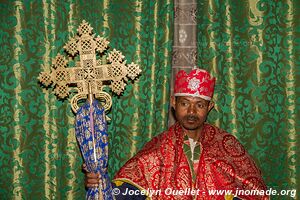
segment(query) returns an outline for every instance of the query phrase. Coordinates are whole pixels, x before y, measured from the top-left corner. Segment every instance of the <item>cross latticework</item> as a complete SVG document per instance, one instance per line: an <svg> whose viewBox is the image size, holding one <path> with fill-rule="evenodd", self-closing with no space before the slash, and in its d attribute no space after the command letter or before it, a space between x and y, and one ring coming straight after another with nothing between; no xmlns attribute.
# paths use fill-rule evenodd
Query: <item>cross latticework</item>
<svg viewBox="0 0 300 200"><path fill-rule="evenodd" d="M111 96L103 90L105 86L109 86L114 93L120 95L125 88L126 83L129 78L133 80L139 75L141 71L138 65L133 63L127 65L121 52L114 49L112 51L108 51L109 43L105 38L98 36L96 38L92 31L93 29L87 22L83 21L78 28L78 34L74 37L70 39L64 47L68 55L74 60L79 54L79 61L75 61L75 66L69 67L69 60L59 53L54 60L51 72L41 72L38 78L41 83L47 87L51 85L54 86L54 92L59 98L64 99L68 97L72 91L78 92L71 99L71 105L74 112L76 113L79 107L78 102L83 99L87 99L89 95L101 100L101 102L104 102L103 106L105 110L109 110L112 103Z"/></svg>

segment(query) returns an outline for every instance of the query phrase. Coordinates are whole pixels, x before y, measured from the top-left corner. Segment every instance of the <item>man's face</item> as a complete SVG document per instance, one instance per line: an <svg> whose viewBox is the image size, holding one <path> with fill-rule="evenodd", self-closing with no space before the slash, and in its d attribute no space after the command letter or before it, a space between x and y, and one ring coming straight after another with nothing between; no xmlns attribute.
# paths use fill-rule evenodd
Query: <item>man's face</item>
<svg viewBox="0 0 300 200"><path fill-rule="evenodd" d="M213 104L208 101L198 97L181 96L179 97L173 97L172 102L172 106L174 107L175 111L176 118L177 120L185 130L190 131L201 131L202 129L203 124L205 121L208 113L213 106Z"/></svg>

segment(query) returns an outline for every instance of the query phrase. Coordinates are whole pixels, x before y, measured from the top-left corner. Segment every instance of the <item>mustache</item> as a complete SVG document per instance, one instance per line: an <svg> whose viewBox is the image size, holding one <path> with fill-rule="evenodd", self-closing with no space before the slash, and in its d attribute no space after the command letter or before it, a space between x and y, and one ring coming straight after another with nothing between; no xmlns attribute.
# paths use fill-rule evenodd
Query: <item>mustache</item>
<svg viewBox="0 0 300 200"><path fill-rule="evenodd" d="M195 115L187 115L183 118L186 120L190 120L194 121L199 120L199 119L200 118Z"/></svg>

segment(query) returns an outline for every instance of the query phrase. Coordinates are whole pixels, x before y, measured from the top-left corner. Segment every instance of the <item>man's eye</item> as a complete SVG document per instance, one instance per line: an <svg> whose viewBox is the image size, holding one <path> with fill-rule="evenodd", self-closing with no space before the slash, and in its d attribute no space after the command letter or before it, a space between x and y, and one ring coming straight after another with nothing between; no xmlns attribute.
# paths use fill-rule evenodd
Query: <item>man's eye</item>
<svg viewBox="0 0 300 200"><path fill-rule="evenodd" d="M204 108L205 107L204 104L197 104L198 106L198 108Z"/></svg>
<svg viewBox="0 0 300 200"><path fill-rule="evenodd" d="M183 106L187 106L189 104L186 102L181 102L180 105Z"/></svg>

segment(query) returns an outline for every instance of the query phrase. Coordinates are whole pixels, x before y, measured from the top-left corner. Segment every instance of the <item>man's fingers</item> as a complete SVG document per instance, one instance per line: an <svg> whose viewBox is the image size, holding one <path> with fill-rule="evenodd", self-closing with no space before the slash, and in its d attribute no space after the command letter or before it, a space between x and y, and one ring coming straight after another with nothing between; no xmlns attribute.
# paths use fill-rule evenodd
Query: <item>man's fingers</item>
<svg viewBox="0 0 300 200"><path fill-rule="evenodd" d="M100 179L100 173L96 173L90 172L92 173L86 173L86 176L87 178Z"/></svg>
<svg viewBox="0 0 300 200"><path fill-rule="evenodd" d="M87 188L98 187L101 180L100 179L100 173L86 173L85 176L85 185Z"/></svg>
<svg viewBox="0 0 300 200"><path fill-rule="evenodd" d="M98 184L85 184L87 188L99 187L98 186L100 185Z"/></svg>
<svg viewBox="0 0 300 200"><path fill-rule="evenodd" d="M89 184L99 184L100 181L97 179L87 179L86 182L87 186Z"/></svg>
<svg viewBox="0 0 300 200"><path fill-rule="evenodd" d="M95 178L87 178L85 179L87 184L97 184L101 181L100 180L99 178L93 179Z"/></svg>
<svg viewBox="0 0 300 200"><path fill-rule="evenodd" d="M82 169L85 173L85 185L87 188L91 188L98 187L101 180L101 178L100 180L101 176L100 173L96 173L90 172L88 171L87 166L84 162L82 165Z"/></svg>

